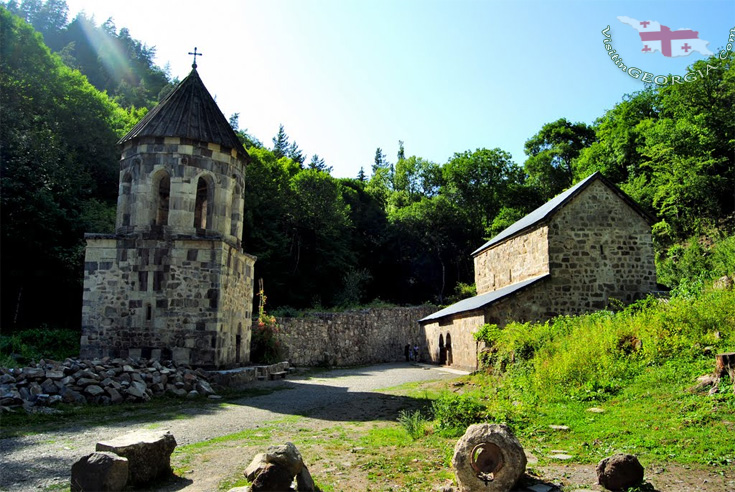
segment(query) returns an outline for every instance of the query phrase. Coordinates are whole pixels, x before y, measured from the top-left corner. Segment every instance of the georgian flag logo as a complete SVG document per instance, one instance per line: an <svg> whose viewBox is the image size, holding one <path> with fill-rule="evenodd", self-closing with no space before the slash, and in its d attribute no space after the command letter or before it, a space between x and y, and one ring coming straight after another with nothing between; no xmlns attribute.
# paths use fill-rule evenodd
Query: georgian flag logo
<svg viewBox="0 0 735 492"><path fill-rule="evenodd" d="M623 23L629 25L638 31L640 37L643 44L642 52L647 53L661 52L664 56L669 57L687 56L693 52L698 52L707 56L714 54L707 49L708 41L699 39L699 33L690 29L680 29L673 31L668 27L656 21L642 21L624 16L620 16L616 18Z"/></svg>

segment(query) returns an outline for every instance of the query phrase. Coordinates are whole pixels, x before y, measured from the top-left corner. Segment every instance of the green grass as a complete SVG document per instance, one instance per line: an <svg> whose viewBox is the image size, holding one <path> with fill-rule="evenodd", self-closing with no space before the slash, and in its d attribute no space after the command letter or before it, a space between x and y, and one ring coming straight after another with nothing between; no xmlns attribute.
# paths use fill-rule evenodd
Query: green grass
<svg viewBox="0 0 735 492"><path fill-rule="evenodd" d="M564 449L579 463L594 463L615 452L628 452L650 462L717 467L731 466L735 461L735 448L730 440L721 437L735 434L735 397L729 377L720 382L720 392L712 396L689 391L698 377L714 370L714 354L735 349L735 291L706 291L700 294L676 297L667 302L649 299L619 312L601 312L586 316L561 318L545 324L512 324L500 331L486 330L494 336L494 350L487 371L465 378L461 396L451 394L451 405L444 405L457 415L448 415L446 426L467 416L458 405L463 397L473 404L483 402L488 421L508 423L525 446L540 458L540 464L548 463L551 450ZM550 425L567 425L568 431L552 430ZM591 407L603 408L603 413L588 412Z"/></svg>

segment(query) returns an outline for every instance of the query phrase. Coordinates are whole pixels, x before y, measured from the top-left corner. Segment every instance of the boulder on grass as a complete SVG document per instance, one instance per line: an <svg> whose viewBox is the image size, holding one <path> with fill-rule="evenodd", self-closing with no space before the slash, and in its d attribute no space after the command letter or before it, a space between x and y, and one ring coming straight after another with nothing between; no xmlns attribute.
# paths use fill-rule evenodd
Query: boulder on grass
<svg viewBox="0 0 735 492"><path fill-rule="evenodd" d="M270 446L265 453L260 453L255 456L245 471L246 478L252 482L252 491L284 491L293 490L291 486L292 482L296 478L298 492L314 492L318 490L298 450L292 443L288 442L284 445Z"/></svg>
<svg viewBox="0 0 735 492"><path fill-rule="evenodd" d="M627 454L618 454L605 458L598 463L596 470L599 484L609 490L623 490L638 484L642 482L644 477L644 467L641 465L636 456Z"/></svg>
<svg viewBox="0 0 735 492"><path fill-rule="evenodd" d="M111 440L97 443L96 451L108 451L127 458L129 462L129 469L128 480L130 485L146 485L152 482L169 477L172 473L170 462L170 457L177 444L174 437L170 432L150 431L138 431Z"/></svg>
<svg viewBox="0 0 735 492"><path fill-rule="evenodd" d="M82 458L72 465L70 490L74 492L105 492L122 491L125 487L128 480L128 460L113 453L103 452L95 452Z"/></svg>

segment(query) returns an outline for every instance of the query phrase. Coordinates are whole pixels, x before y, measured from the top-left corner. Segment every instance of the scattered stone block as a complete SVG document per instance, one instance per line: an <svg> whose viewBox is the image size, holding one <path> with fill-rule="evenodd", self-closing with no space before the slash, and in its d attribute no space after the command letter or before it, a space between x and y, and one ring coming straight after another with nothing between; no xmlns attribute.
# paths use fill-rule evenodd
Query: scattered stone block
<svg viewBox="0 0 735 492"><path fill-rule="evenodd" d="M284 445L276 446L270 446L265 453L260 453L255 456L244 472L246 478L252 482L252 491L281 491L292 490L291 485L295 477L297 485L296 490L300 492L314 492L318 490L298 450L292 443L288 442Z"/></svg>
<svg viewBox="0 0 735 492"><path fill-rule="evenodd" d="M251 488L253 492L264 491L270 491L274 492L291 490L291 484L293 480L293 476L286 468L274 463L267 463L263 470L256 476L252 484Z"/></svg>
<svg viewBox="0 0 735 492"><path fill-rule="evenodd" d="M300 473L296 475L297 485L297 492L316 492L316 486L312 477L306 466L303 467Z"/></svg>
<svg viewBox="0 0 735 492"><path fill-rule="evenodd" d="M97 443L96 451L108 451L127 458L129 462L129 473L128 480L131 485L146 485L151 482L165 478L171 475L170 457L176 446L176 440L170 432L150 431L138 431L111 440Z"/></svg>
<svg viewBox="0 0 735 492"><path fill-rule="evenodd" d="M482 491L487 492L505 492L510 491L524 473L527 463L523 448L520 443L507 426L494 424L475 424L470 426L456 444L452 461L460 492Z"/></svg>
<svg viewBox="0 0 735 492"><path fill-rule="evenodd" d="M70 487L72 492L103 492L122 491L126 486L128 479L128 459L109 452L95 452L82 458L72 465Z"/></svg>
<svg viewBox="0 0 735 492"><path fill-rule="evenodd" d="M89 394L93 396L98 396L104 393L105 391L103 388L97 385L90 385L85 388L84 392Z"/></svg>
<svg viewBox="0 0 735 492"><path fill-rule="evenodd" d="M264 469L267 464L266 457L265 453L258 453L253 459L246 469L244 473L245 477L250 481L254 481L255 477Z"/></svg>
<svg viewBox="0 0 735 492"><path fill-rule="evenodd" d="M293 443L288 442L284 445L270 446L267 450L265 458L266 462L277 464L288 470L292 478L300 473L304 466L303 459L300 453Z"/></svg>
<svg viewBox="0 0 735 492"><path fill-rule="evenodd" d="M195 388L198 393L202 395L207 395L205 396L213 395L216 393L209 384L209 383L203 380L199 380L197 383Z"/></svg>
<svg viewBox="0 0 735 492"><path fill-rule="evenodd" d="M627 454L618 454L605 458L598 463L596 470L599 484L609 490L620 490L629 488L642 482L644 477L644 467L641 465L636 456Z"/></svg>

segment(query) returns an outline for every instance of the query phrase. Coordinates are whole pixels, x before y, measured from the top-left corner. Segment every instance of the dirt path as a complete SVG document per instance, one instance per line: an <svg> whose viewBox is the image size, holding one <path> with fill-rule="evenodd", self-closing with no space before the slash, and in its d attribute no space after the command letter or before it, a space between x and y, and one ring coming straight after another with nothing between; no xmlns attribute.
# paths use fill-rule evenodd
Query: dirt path
<svg viewBox="0 0 735 492"><path fill-rule="evenodd" d="M156 421L155 428L171 430L179 445L192 444L244 430L257 428L268 422L292 415L306 415L329 421L364 421L380 419L380 408L386 398L396 400L402 397L376 395L373 391L410 382L454 378L458 373L432 367L401 363L329 371L310 378L295 378L272 384L282 385L288 389L232 402L225 406L208 406L188 409L188 418ZM109 439L146 425L135 422L124 422L106 426L76 426L47 433L0 440L0 490L26 491L43 489L68 481L71 465L82 456L93 452L97 441ZM209 490L198 486L191 489Z"/></svg>

